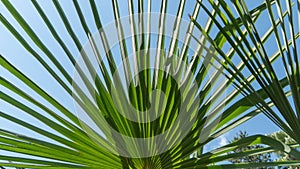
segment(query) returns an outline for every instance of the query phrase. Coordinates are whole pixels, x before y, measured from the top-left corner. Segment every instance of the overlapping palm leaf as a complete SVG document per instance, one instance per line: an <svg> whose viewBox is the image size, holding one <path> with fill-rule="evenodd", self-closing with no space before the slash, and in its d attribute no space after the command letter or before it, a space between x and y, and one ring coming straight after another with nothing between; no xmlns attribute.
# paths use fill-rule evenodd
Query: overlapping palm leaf
<svg viewBox="0 0 300 169"><path fill-rule="evenodd" d="M299 55L298 57L299 48L297 48L299 41L299 26L295 23L299 23L299 15L295 14L299 11L299 2L285 1L266 1L267 9L265 12L268 17L265 23L267 26L269 22L270 29L263 35L259 34L258 25L254 23L244 1L232 1L232 9L222 1L220 7L217 7L215 3L210 1L213 8L219 10L218 15L222 21L214 19L215 24L221 31L221 33L228 43L236 53L236 56L245 64L245 68L252 73L253 77L265 92L281 115L280 117L274 109L270 109L264 98L260 98L261 94L255 94L259 103L257 105L270 119L294 139L299 141L299 70ZM237 87L243 86L242 91L247 95L253 91L254 87L244 75L238 71L238 67L236 63L230 61L220 47L215 43L218 52L223 59L218 60L223 63L227 70L227 75L233 76ZM247 31L244 32L237 23L232 24L233 29L226 31L221 29L222 25L234 22L233 14L233 10L241 16L243 24ZM282 76L283 71L286 76L288 84L284 85L280 84L279 77ZM273 57L278 57L282 63L272 64ZM273 47L269 47L270 41L274 42ZM203 5L208 15L209 13L207 7ZM212 36L208 34L204 33L207 36L212 40ZM271 48L273 53L271 54L269 48ZM268 88L265 86L273 86ZM200 29L204 30L199 26Z"/></svg>

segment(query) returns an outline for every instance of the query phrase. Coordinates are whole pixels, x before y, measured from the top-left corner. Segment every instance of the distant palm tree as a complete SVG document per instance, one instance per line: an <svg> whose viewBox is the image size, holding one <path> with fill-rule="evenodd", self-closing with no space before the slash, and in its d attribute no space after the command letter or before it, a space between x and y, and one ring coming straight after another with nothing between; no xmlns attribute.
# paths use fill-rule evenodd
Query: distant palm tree
<svg viewBox="0 0 300 169"><path fill-rule="evenodd" d="M169 2L161 0L160 5L150 1L122 1L111 0L112 16L101 10L103 3L95 0L66 2L54 0L43 9L41 1L31 0L35 18L23 19L22 9L17 10L12 2L5 0L0 2L13 18L1 12L0 21L30 55L35 58L43 69L54 80L46 82L60 89L61 93L54 93L33 80L32 75L24 73L9 59L13 54L0 55L0 65L10 76L1 75L0 83L4 90L0 90L0 99L39 122L39 124L31 124L27 120L13 115L13 110L0 110L1 117L38 134L38 136L14 132L10 129L0 129L0 150L17 153L17 155L0 155L0 165L10 167L33 168L157 168L239 168L284 165L299 165L300 153L287 145L269 137L261 135L250 136L208 152L202 152L204 146L212 140L260 113L264 113L296 141L300 143L299 96L300 72L296 45L300 36L292 19L291 11L299 10L299 1L293 3L287 0L287 7L278 20L273 14L273 8L284 9L278 1L267 1L248 10L244 1L196 1L192 9L186 5L188 1ZM232 159L263 152L283 151L298 160L281 162L259 163L226 164L218 163ZM254 24L265 11L274 25L261 37ZM265 42L272 34L278 42L278 52L273 55L267 54ZM266 148L239 153L226 154L236 148L256 144L266 144ZM278 58L282 58L287 74L281 78L276 76L274 61ZM74 99L75 110L69 105L65 105L55 96L61 96L65 99ZM277 25L290 25L291 31L282 28L284 42L279 38ZM104 25L103 18L114 16L112 24ZM170 4L177 17L167 15ZM190 20L186 21L180 19L191 12ZM272 108L276 107L284 119L283 121ZM150 14L160 7L160 14ZM128 11L123 19L122 14L125 7ZM40 25L44 31L36 32ZM18 55L19 61L27 58ZM33 19L38 25L30 24ZM12 81L11 75L19 82ZM50 15L54 10L56 15ZM197 154L192 158L193 153Z"/></svg>
<svg viewBox="0 0 300 169"><path fill-rule="evenodd" d="M247 156L235 159L229 160L230 162L234 163L234 164L247 162L252 163L273 162L270 151L266 153L263 153L250 156ZM233 153L237 153L254 150L257 149L262 149L265 147L261 145L251 145L253 146L246 145L248 146L238 148L229 153L229 154ZM230 143L235 142L247 137L248 135L249 134L245 131L239 131L233 139L229 141ZM271 167L258 167L261 169L271 169Z"/></svg>

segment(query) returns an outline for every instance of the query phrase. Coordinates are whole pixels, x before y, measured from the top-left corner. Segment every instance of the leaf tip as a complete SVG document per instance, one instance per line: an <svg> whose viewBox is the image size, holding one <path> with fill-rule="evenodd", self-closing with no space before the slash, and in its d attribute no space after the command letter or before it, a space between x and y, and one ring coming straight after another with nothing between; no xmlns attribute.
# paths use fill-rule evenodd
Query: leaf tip
<svg viewBox="0 0 300 169"><path fill-rule="evenodd" d="M188 15L190 19L190 20L194 20L194 19L189 13Z"/></svg>

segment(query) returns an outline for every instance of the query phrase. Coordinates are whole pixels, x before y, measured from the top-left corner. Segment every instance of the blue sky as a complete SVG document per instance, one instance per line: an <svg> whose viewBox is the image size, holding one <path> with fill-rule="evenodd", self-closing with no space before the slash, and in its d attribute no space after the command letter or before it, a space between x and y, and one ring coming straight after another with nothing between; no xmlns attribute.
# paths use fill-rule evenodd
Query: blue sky
<svg viewBox="0 0 300 169"><path fill-rule="evenodd" d="M58 84L40 65L14 38L1 23L0 28L0 40L1 38L0 52L3 56L21 70L25 74L29 76L34 81L51 94L61 103L69 109L73 109L72 99L64 96L67 94ZM42 40L58 59L63 63L67 70L73 70L70 62L62 55L62 49L57 45L53 45L53 38L50 33L42 23L42 20L38 17L36 12L30 3L24 3L24 1L13 0L11 1L20 12L26 21L31 25ZM206 146L206 151L225 144L227 139L232 139L235 134L240 130L246 130L250 135L257 134L265 134L274 132L280 129L262 114L255 117L243 124L222 136ZM63 28L63 24L58 18L58 13L54 12L53 5L50 1L41 1L40 3L47 13L51 21L62 37L69 46L73 55L80 55L75 45L69 37L65 28ZM26 121L39 126L47 128L46 126L17 109L1 100L0 101L0 111L6 112L14 115ZM0 73L2 77L8 79L16 85L40 100L45 104L51 107L47 102L42 100L39 96L35 94L28 88L2 68L0 68ZM25 34L1 3L0 5L0 11L15 27L23 36L45 59L49 61L27 36ZM21 127L17 126L6 120L0 118L0 128L3 128L20 133L27 134L33 136L42 137L34 133ZM70 1L59 1L65 10L71 25L81 24L77 18L78 17L72 17L72 12L74 12L74 8L67 4ZM102 14L108 13L112 13L111 4L106 1L101 1L101 6L98 7ZM77 35L79 35L79 39L82 43L86 43L86 39L83 30L75 29ZM113 16L108 14L102 17L104 24L113 21ZM0 89L15 97L22 102L25 101L0 86ZM172 14L176 13L170 2L167 10ZM89 10L88 5L84 3L80 3L85 11ZM121 15L126 15L128 11L124 10L121 10ZM252 2L249 7L256 6L256 2ZM262 29L266 29L263 24L258 25ZM192 9L193 3L186 4ZM160 1L153 1L152 4L158 4ZM35 106L29 104L33 109L38 110ZM155 13L160 11L154 7ZM188 15L184 15L184 19L188 19ZM90 17L92 17L91 13L87 12ZM95 26L92 30L96 31ZM88 20L88 22L92 22L92 20Z"/></svg>

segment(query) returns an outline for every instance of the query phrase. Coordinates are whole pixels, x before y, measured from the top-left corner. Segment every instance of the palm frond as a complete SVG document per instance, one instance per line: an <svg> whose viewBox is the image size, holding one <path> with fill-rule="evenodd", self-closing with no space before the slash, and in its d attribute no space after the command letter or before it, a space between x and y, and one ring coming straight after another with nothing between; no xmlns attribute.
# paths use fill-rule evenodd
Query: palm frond
<svg viewBox="0 0 300 169"><path fill-rule="evenodd" d="M130 0L126 3L115 0L111 2L112 9L111 14L115 19L113 23L103 24L103 18L107 15L100 10L101 3L91 0L85 5L78 1L74 1L66 6L64 2L55 0L50 3L57 16L51 19L47 8L43 8L43 3L35 0L31 1L35 17L41 20L44 27L52 38L50 45L22 15L22 11L18 9L9 0L4 0L0 2L12 17L0 13L0 21L26 52L39 63L46 75L51 77L54 86L63 90L65 99L71 99L75 107L62 103L56 96L61 94L52 92L33 80L30 74L23 73L10 59L11 55L0 55L0 66L9 76L0 76L0 83L4 90L0 92L1 100L37 122L33 125L25 119L21 119L10 110L0 110L0 117L36 134L40 137L33 137L6 129L0 129L0 149L18 154L13 156L0 155L0 165L27 168L199 168L213 167L214 163L229 160L232 156L236 157L258 153L255 151L232 155L223 155L239 146L255 144L266 144L266 148L259 151L283 151L299 158L299 152L292 147L265 136L253 136L203 154L200 150L212 140L242 123L263 112L293 138L299 142L299 107L299 68L297 50L297 42L299 34L295 33L292 9L293 5L288 1L286 13L280 11L278 21L272 14L272 4L281 9L281 4L277 1L268 1L249 11L244 2L233 2L237 15L222 1L208 1L212 8L207 8L202 1L195 2L190 21L182 19L188 10L186 1L178 2L175 17L168 14L168 6L175 2L162 1L159 7L160 13L151 13L157 6L150 1L146 3L141 0L137 2ZM272 27L261 39L254 24L266 10L271 17ZM271 35L275 33L279 50L269 58L263 45ZM272 64L280 57L284 58L287 76L278 78ZM200 16L201 9L208 14L204 28L194 19ZM285 17L289 19L291 37L290 41L284 27ZM274 162L269 165L298 165L299 161L292 162ZM282 25L284 43L282 47L277 28ZM66 34L57 29L53 19L60 21ZM235 167L262 166L266 164L240 164ZM120 6L127 7L129 16L124 17ZM277 108L286 121L283 121L271 107ZM238 54L243 62L237 64L233 61ZM229 44L231 48L227 53L222 48ZM51 49L52 44L58 46L60 52ZM295 111L289 99L291 95L295 103ZM196 158L189 158L193 152L199 152ZM78 26L71 25L74 18L79 22ZM73 9L73 15L68 14L67 6ZM242 73L247 67L250 72L249 76ZM66 61L71 64L72 70L68 69ZM258 81L260 88L252 87ZM218 165L227 168L233 165ZM22 60L29 55L19 56ZM210 37L216 32L216 38ZM9 78L14 77L17 82ZM66 62L60 59L65 58Z"/></svg>
<svg viewBox="0 0 300 169"><path fill-rule="evenodd" d="M293 13L298 6L290 1L286 1L286 10L284 11L280 1L271 1L267 0L264 4L267 10L265 15L269 17L270 23L270 28L264 36L260 36L258 30L258 26L254 23L250 13L245 2L232 1L232 6L241 19L244 27L246 28L247 34L242 33L241 26L235 23L233 29L227 32L222 29L222 24L229 25L225 18L230 18L231 22L236 22L233 14L230 10L229 6L222 2L220 8L216 7L215 3L211 1L210 4L215 9L219 9L218 16L222 21L221 24L215 17L214 21L217 27L225 38L228 43L234 50L236 54L235 56L241 60L246 66L243 70L238 70L238 64L231 61L217 44L214 45L220 55L219 62L223 63L229 77L233 76L237 86L243 86L240 90L247 95L253 92L254 87L247 78L246 79L241 71L249 71L253 76L258 85L262 88L276 108L276 112L270 108L260 94L256 94L256 99L261 101L255 104L276 124L286 132L293 138L299 142L299 88L298 77L299 79L299 57L297 51L297 43L299 36L299 32L297 33L294 23L297 18ZM271 35L276 43L271 45L278 45L273 55L268 54L267 49L270 44L265 41L266 38L270 40ZM288 83L284 88L279 81L280 71L284 71L287 77ZM271 59L274 56L279 56L284 66L277 63L273 65ZM207 14L211 16L207 7L200 2ZM210 34L204 33L209 39L213 39ZM273 6L278 10L275 16ZM286 89L292 94L288 96L286 94ZM203 30L199 24L196 24L200 30ZM268 89L267 86L273 86ZM281 37L279 31L281 29ZM277 110L281 116L278 115ZM196 23L195 19L192 20Z"/></svg>

